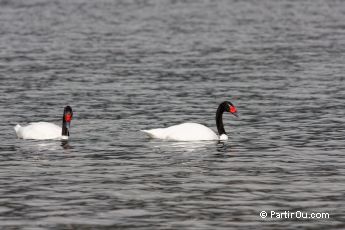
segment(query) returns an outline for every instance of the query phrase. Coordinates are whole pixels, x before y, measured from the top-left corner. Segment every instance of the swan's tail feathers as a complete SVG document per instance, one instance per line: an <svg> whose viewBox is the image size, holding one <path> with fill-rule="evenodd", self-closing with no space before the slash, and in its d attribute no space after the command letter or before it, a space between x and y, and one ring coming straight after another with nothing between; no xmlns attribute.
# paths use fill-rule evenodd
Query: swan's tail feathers
<svg viewBox="0 0 345 230"><path fill-rule="evenodd" d="M15 131L18 138L21 138L21 132L20 131L21 127L18 123L14 128Z"/></svg>
<svg viewBox="0 0 345 230"><path fill-rule="evenodd" d="M142 132L146 134L151 138L163 138L161 137L162 133L162 129L152 129L150 130L139 130Z"/></svg>
<svg viewBox="0 0 345 230"><path fill-rule="evenodd" d="M14 128L17 133L21 127L18 123Z"/></svg>
<svg viewBox="0 0 345 230"><path fill-rule="evenodd" d="M154 133L151 132L151 130L139 130L142 132L146 134L151 138L154 138Z"/></svg>

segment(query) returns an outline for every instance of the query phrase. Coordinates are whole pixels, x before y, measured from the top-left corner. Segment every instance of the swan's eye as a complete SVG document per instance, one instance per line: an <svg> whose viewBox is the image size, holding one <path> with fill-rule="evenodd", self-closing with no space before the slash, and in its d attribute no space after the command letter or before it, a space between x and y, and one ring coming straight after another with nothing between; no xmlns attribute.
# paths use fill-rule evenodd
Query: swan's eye
<svg viewBox="0 0 345 230"><path fill-rule="evenodd" d="M65 116L65 118L66 122L70 122L72 120L72 116L71 113L67 113Z"/></svg>
<svg viewBox="0 0 345 230"><path fill-rule="evenodd" d="M238 110L234 107L236 106L230 106L230 112L232 113L236 113L237 111Z"/></svg>

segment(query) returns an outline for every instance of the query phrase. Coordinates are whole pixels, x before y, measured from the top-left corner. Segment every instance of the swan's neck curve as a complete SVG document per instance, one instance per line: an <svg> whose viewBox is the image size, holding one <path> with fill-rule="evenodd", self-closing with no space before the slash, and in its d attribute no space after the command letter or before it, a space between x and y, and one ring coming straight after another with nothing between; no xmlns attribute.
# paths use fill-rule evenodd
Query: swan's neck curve
<svg viewBox="0 0 345 230"><path fill-rule="evenodd" d="M66 122L67 121L63 120L62 127L62 136L69 136L69 131L67 127L66 126Z"/></svg>
<svg viewBox="0 0 345 230"><path fill-rule="evenodd" d="M223 119L222 118L224 111L226 111L226 106L228 105L224 102L222 103L218 106L218 108L216 114L216 123L219 136L221 136L223 134L227 135L226 134L223 123Z"/></svg>

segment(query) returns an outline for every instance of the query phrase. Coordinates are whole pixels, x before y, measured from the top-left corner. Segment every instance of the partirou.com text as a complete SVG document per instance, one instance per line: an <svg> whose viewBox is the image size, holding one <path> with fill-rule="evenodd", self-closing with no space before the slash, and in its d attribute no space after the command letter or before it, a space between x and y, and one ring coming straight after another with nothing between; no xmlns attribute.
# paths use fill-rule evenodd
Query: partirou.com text
<svg viewBox="0 0 345 230"><path fill-rule="evenodd" d="M260 213L260 217L264 219L329 219L330 217L329 213L323 212L312 212L296 211L292 212L288 211L261 211Z"/></svg>

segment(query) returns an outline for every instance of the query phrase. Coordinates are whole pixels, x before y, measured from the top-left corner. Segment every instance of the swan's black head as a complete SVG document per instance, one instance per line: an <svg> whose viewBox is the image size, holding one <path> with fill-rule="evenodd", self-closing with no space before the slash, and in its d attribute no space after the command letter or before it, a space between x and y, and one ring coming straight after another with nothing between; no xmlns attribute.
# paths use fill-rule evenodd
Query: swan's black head
<svg viewBox="0 0 345 230"><path fill-rule="evenodd" d="M228 101L224 101L223 103L225 111L229 112L235 116L238 117L237 110L237 109L232 103Z"/></svg>
<svg viewBox="0 0 345 230"><path fill-rule="evenodd" d="M70 106L66 106L64 109L63 118L62 132L62 136L69 136L69 134L70 124L73 116L73 112L71 107Z"/></svg>

